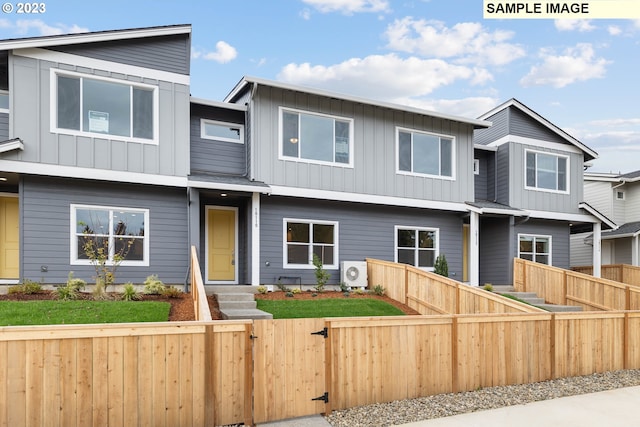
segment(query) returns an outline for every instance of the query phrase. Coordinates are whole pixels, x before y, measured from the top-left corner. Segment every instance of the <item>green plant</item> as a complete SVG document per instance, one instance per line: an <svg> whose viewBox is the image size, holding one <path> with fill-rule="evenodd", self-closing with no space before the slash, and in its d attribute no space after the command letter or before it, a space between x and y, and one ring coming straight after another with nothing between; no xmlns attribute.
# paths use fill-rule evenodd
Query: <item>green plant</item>
<svg viewBox="0 0 640 427"><path fill-rule="evenodd" d="M294 296L293 292L289 292L291 291L287 292L286 291L285 296L290 298L294 297Z"/></svg>
<svg viewBox="0 0 640 427"><path fill-rule="evenodd" d="M7 292L10 294L22 293L23 294L36 294L42 292L42 286L40 283L32 281L28 279L25 279L22 284L9 287Z"/></svg>
<svg viewBox="0 0 640 427"><path fill-rule="evenodd" d="M285 285L280 282L282 281L278 281L276 284L276 286L280 291L285 292L291 292L291 289L289 288Z"/></svg>
<svg viewBox="0 0 640 427"><path fill-rule="evenodd" d="M324 270L322 262L320 258L314 253L312 262L315 267L316 286L313 288L318 292L323 292L324 288L330 277L330 274L325 270Z"/></svg>
<svg viewBox="0 0 640 427"><path fill-rule="evenodd" d="M69 300L74 300L78 299L79 293L78 289L74 286L67 284L67 285L56 288L57 298L60 300L68 301Z"/></svg>
<svg viewBox="0 0 640 427"><path fill-rule="evenodd" d="M141 299L140 295L137 291L133 283L129 282L123 285L123 287L122 300L127 301L132 301Z"/></svg>
<svg viewBox="0 0 640 427"><path fill-rule="evenodd" d="M340 282L339 286L342 293L347 293L351 292L351 288L343 282Z"/></svg>
<svg viewBox="0 0 640 427"><path fill-rule="evenodd" d="M384 296L386 292L386 289L381 285L379 284L374 286L373 291L374 294L380 296Z"/></svg>
<svg viewBox="0 0 640 427"><path fill-rule="evenodd" d="M486 283L485 285L484 283L483 289L487 291L492 292L493 290L493 285L490 283Z"/></svg>
<svg viewBox="0 0 640 427"><path fill-rule="evenodd" d="M180 298L183 294L183 292L179 289L173 286L165 286L165 287L162 292L161 295L169 298Z"/></svg>
<svg viewBox="0 0 640 427"><path fill-rule="evenodd" d="M165 284L160 280L156 274L147 277L144 282L144 287L143 291L145 294L156 295L160 295L164 292L165 288Z"/></svg>
<svg viewBox="0 0 640 427"><path fill-rule="evenodd" d="M74 288L77 291L84 290L86 285L86 281L82 279L78 278L74 278L74 272L70 271L68 275L68 279L65 286Z"/></svg>
<svg viewBox="0 0 640 427"><path fill-rule="evenodd" d="M361 288L356 288L353 292L357 295L362 295L366 292Z"/></svg>
<svg viewBox="0 0 640 427"><path fill-rule="evenodd" d="M435 261L434 268L434 273L438 274L442 276L448 277L449 273L448 272L448 266L445 255L443 254L439 254Z"/></svg>
<svg viewBox="0 0 640 427"><path fill-rule="evenodd" d="M295 288L291 290L291 293L295 294L299 294L303 291L299 288Z"/></svg>
<svg viewBox="0 0 640 427"><path fill-rule="evenodd" d="M262 294L266 294L268 292L268 288L266 286L260 285L262 286L258 286L257 289L258 293Z"/></svg>

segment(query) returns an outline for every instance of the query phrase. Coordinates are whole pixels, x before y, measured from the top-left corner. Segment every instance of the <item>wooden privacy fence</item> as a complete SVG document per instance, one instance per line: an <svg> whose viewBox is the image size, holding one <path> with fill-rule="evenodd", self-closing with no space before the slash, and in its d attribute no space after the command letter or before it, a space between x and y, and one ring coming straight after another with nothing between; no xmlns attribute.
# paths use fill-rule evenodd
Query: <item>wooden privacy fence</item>
<svg viewBox="0 0 640 427"><path fill-rule="evenodd" d="M207 296L205 290L200 267L197 255L197 250L195 246L192 246L190 256L190 282L191 286L190 291L194 305L195 319L205 321L211 321L212 319L211 313L209 308Z"/></svg>
<svg viewBox="0 0 640 427"><path fill-rule="evenodd" d="M528 292L535 292L547 302L553 304L581 306L585 310L607 311L612 310L640 310L640 286L629 285L604 278L596 278L590 275L554 267L521 259L514 258L514 286L517 291Z"/></svg>
<svg viewBox="0 0 640 427"><path fill-rule="evenodd" d="M640 267L624 264L615 264L613 265L605 265L601 266L601 277L607 279L631 285L640 286ZM572 270L581 273L589 275L593 274L593 266L579 266L577 267L572 267Z"/></svg>
<svg viewBox="0 0 640 427"><path fill-rule="evenodd" d="M370 288L377 285L382 285L385 289L388 296L409 306L422 314L464 314L487 313L546 313L546 311L536 307L518 302L478 288L469 286L454 280L407 265L372 259L367 259L368 279Z"/></svg>

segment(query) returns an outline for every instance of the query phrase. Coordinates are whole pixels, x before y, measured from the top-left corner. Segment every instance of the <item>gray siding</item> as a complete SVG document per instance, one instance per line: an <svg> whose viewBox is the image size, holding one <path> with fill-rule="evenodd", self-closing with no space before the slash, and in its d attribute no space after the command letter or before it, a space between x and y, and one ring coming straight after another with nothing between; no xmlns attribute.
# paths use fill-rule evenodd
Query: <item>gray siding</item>
<svg viewBox="0 0 640 427"><path fill-rule="evenodd" d="M395 225L439 228L439 252L445 255L448 263L450 277L462 280L462 236L463 220L459 215L427 210L340 202L301 200L271 196L262 197L260 221L261 229L261 283L269 285L276 283L279 276L300 276L304 284L315 284L314 269L283 269L283 218L335 221L339 222L339 261L356 261L371 258L394 261L394 230ZM339 270L328 270L331 274L330 284L338 284L340 280Z"/></svg>
<svg viewBox="0 0 640 427"><path fill-rule="evenodd" d="M473 136L475 144L486 145L508 135L509 134L508 111L506 110L502 110L485 119L493 124L488 128L480 129L476 129Z"/></svg>
<svg viewBox="0 0 640 427"><path fill-rule="evenodd" d="M542 220L534 220L532 219L520 225L515 225L514 244L516 249L515 254L517 257L518 234L541 235L547 235L552 236L552 266L566 269L570 268L570 241L569 224L566 222Z"/></svg>
<svg viewBox="0 0 640 427"><path fill-rule="evenodd" d="M204 172L218 174L230 174L243 176L247 174L247 144L222 141L218 141L201 138L201 119L206 119L244 125L244 112L227 110L216 108L209 108L191 104L191 121L190 126L191 142L190 159L191 173L198 172Z"/></svg>
<svg viewBox="0 0 640 427"><path fill-rule="evenodd" d="M476 150L474 156L479 162L479 174L474 176L475 200L489 200L488 193L488 188L489 184L488 180L489 176L488 163L487 158L488 154L484 151L480 150ZM491 182L491 186L493 186L493 182Z"/></svg>
<svg viewBox="0 0 640 427"><path fill-rule="evenodd" d="M511 228L510 223L510 219L505 217L497 218L487 218L481 217L480 222L479 257L479 285L490 283L495 285L512 284L512 272L513 247L510 243Z"/></svg>
<svg viewBox="0 0 640 427"><path fill-rule="evenodd" d="M562 138L555 132L530 117L519 109L514 107L509 107L509 134L528 138L570 145L566 140Z"/></svg>
<svg viewBox="0 0 640 427"><path fill-rule="evenodd" d="M55 63L12 55L10 63L11 77L13 82L11 94L13 104L11 117L12 133L9 138L18 137L25 142L24 152L4 155L8 159L59 165L174 176L186 176L188 171L189 154L189 87L175 83L146 79L141 76L121 75L104 70L88 70L68 64ZM50 71L55 68L142 83L159 86L159 144L155 144L82 136L60 133L51 133L50 118L53 113L50 109Z"/></svg>
<svg viewBox="0 0 640 427"><path fill-rule="evenodd" d="M48 49L70 54L82 56L113 62L187 75L189 74L190 58L190 39L188 34L157 37L88 43L73 45L50 47Z"/></svg>
<svg viewBox="0 0 640 427"><path fill-rule="evenodd" d="M47 283L64 283L70 270L77 276L93 284L95 273L93 266L70 265L70 204L80 204L149 209L150 266L146 267L120 267L116 274L116 282L121 283L128 281L141 284L148 275L155 274L166 283L184 283L188 265L187 194L182 190L173 190L165 188L135 185L122 185L66 179L40 178L25 176L23 180L21 199L22 261L22 277ZM41 266L48 266L48 272L41 272Z"/></svg>
<svg viewBox="0 0 640 427"><path fill-rule="evenodd" d="M497 179L496 191L497 189L496 202L508 205L510 204L510 190L512 186L511 179L511 174L512 166L510 163L510 144L506 144L499 147L497 153L497 165L496 169Z"/></svg>
<svg viewBox="0 0 640 427"><path fill-rule="evenodd" d="M260 86L252 102L253 110L251 130L254 139L252 143L252 177L268 184L314 189L451 202L466 202L474 197L472 163L473 159L472 126L462 123L342 100L268 87ZM353 168L314 164L279 159L279 106L354 119ZM455 180L449 180L396 174L396 130L398 126L455 137Z"/></svg>
<svg viewBox="0 0 640 427"><path fill-rule="evenodd" d="M4 141L10 139L9 136L9 114L7 113L0 113L0 141Z"/></svg>
<svg viewBox="0 0 640 427"><path fill-rule="evenodd" d="M592 232L585 232L587 233L572 234L570 237L570 266L572 267L593 265L593 248L592 244L586 244L585 239L592 236Z"/></svg>

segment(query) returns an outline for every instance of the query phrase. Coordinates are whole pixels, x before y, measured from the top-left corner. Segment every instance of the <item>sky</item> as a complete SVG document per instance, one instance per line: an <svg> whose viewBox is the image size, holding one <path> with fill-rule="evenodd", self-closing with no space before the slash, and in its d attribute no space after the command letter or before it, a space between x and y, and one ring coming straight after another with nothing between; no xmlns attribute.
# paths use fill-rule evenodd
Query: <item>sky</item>
<svg viewBox="0 0 640 427"><path fill-rule="evenodd" d="M4 2L0 16L0 39L180 24L192 24L191 91L193 97L222 101L243 76L251 76L471 118L476 118L509 99L515 98L598 153L588 171L622 173L640 170L640 88L638 81L640 62L640 20L512 19L483 19L483 0L154 0L103 1L47 0L42 13L18 14L15 7L7 14Z"/></svg>

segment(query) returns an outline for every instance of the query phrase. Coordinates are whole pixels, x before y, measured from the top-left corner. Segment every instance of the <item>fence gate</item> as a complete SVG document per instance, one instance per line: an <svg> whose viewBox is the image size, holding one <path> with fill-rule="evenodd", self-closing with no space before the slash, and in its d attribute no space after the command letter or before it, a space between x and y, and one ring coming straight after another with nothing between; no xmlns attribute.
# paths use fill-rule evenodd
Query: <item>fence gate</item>
<svg viewBox="0 0 640 427"><path fill-rule="evenodd" d="M325 388L325 350L327 343L324 319L283 319L281 320L255 320L253 326L254 423L260 423L321 413L326 412L328 392Z"/></svg>

